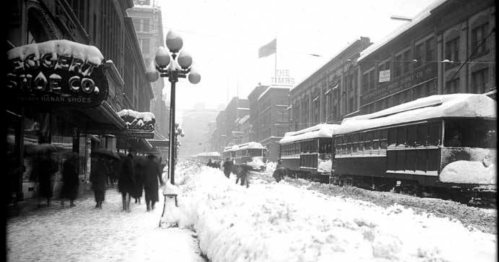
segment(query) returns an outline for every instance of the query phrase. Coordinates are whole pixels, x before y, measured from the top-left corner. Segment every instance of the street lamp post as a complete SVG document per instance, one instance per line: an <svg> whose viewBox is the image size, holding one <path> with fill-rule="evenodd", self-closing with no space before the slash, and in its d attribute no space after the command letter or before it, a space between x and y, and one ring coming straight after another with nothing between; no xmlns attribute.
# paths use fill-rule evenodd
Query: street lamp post
<svg viewBox="0 0 499 262"><path fill-rule="evenodd" d="M176 135L175 124L175 86L179 78L185 78L187 77L190 83L195 84L200 83L201 76L191 67L192 63L192 57L184 50L181 51L183 44L182 38L176 33L170 30L166 37L166 45L170 52L160 45L155 55L155 58L152 63L148 68L146 74L148 81L153 82L157 81L161 77L167 77L171 85L170 110L170 115L169 150L169 156L168 171L172 186L174 183L175 153L175 139Z"/></svg>

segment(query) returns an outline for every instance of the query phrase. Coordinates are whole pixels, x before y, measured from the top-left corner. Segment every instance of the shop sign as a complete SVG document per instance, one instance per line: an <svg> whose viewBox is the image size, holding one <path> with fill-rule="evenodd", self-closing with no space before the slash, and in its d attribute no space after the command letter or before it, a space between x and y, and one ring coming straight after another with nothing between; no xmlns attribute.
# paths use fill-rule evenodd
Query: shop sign
<svg viewBox="0 0 499 262"><path fill-rule="evenodd" d="M377 85L374 89L362 94L361 99L361 106L377 100L398 92L411 88L411 87L430 79L436 77L437 73L437 69L436 64L432 63L422 67L416 70L411 74L400 77L393 79L393 81L383 82Z"/></svg>
<svg viewBox="0 0 499 262"><path fill-rule="evenodd" d="M135 130L126 130L119 134L124 137L142 138L149 139L154 138L154 132L141 131Z"/></svg>
<svg viewBox="0 0 499 262"><path fill-rule="evenodd" d="M149 112L139 112L132 110L128 109L124 109L117 113L120 118L125 122L127 129L123 131L121 135L126 137L145 138L154 138L154 133L155 117L153 113Z"/></svg>
<svg viewBox="0 0 499 262"><path fill-rule="evenodd" d="M295 82L294 78L290 77L290 75L289 70L275 70L275 77L271 77L271 82L276 85L292 86Z"/></svg>
<svg viewBox="0 0 499 262"><path fill-rule="evenodd" d="M100 105L108 96L108 89L107 80L103 71L103 57L100 51L95 47L64 40L51 41L17 47L8 51L7 55L9 64L6 80L6 90L9 100L16 103L20 102L26 105L48 104L84 106L88 107Z"/></svg>

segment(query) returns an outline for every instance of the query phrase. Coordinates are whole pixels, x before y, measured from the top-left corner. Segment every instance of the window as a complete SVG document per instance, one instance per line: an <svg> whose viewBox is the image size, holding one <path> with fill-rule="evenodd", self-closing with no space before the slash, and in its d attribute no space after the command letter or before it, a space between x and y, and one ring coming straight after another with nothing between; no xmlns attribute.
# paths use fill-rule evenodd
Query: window
<svg viewBox="0 0 499 262"><path fill-rule="evenodd" d="M422 62L423 59L424 43L420 43L415 46L414 55L414 64L415 68L419 67L424 64Z"/></svg>
<svg viewBox="0 0 499 262"><path fill-rule="evenodd" d="M412 61L410 57L410 50L408 50L403 53L403 71L402 73L404 74L408 72L409 72Z"/></svg>
<svg viewBox="0 0 499 262"><path fill-rule="evenodd" d="M472 87L472 93L481 94L481 93L485 93L487 91L488 79L488 69L483 69L472 73L472 84L471 89Z"/></svg>
<svg viewBox="0 0 499 262"><path fill-rule="evenodd" d="M372 136L373 141L372 145L373 151L378 152L378 150L380 146L380 135L379 131L373 131L372 134L373 138Z"/></svg>
<svg viewBox="0 0 499 262"><path fill-rule="evenodd" d="M407 128L405 127L398 127L397 130L397 146L401 145L403 146L405 145L407 141L407 136L406 138L407 132Z"/></svg>
<svg viewBox="0 0 499 262"><path fill-rule="evenodd" d="M417 125L417 138L415 146L426 146L427 144L428 129L428 125L426 124L419 124L421 125Z"/></svg>
<svg viewBox="0 0 499 262"><path fill-rule="evenodd" d="M439 122L435 123L431 123L429 126L429 135L427 143L432 146L436 146L440 145L441 141L441 123Z"/></svg>
<svg viewBox="0 0 499 262"><path fill-rule="evenodd" d="M485 23L473 29L471 33L471 52L472 52L477 56L482 55L488 51L487 41L486 40L486 36L488 31L489 23Z"/></svg>
<svg viewBox="0 0 499 262"><path fill-rule="evenodd" d="M459 60L459 42L460 38L458 37L455 38L446 42L445 49L445 59L447 59L454 62L458 62ZM446 67L451 67L456 63L448 63L447 62Z"/></svg>
<svg viewBox="0 0 499 262"><path fill-rule="evenodd" d="M433 40L433 38L429 38L431 39L426 40L425 48L426 48L425 58L426 62L432 62L436 60L435 55L435 43Z"/></svg>
<svg viewBox="0 0 499 262"><path fill-rule="evenodd" d="M416 146L417 136L417 127L415 126L411 126L407 128L407 143L410 147L414 147Z"/></svg>
<svg viewBox="0 0 499 262"><path fill-rule="evenodd" d="M150 30L150 19L144 19L142 20L143 26L143 30L141 31L145 32L149 32Z"/></svg>
<svg viewBox="0 0 499 262"><path fill-rule="evenodd" d="M461 79L457 78L450 81L447 81L446 84L445 89L445 93L450 94L454 93L458 93L459 91L459 84L460 80Z"/></svg>
<svg viewBox="0 0 499 262"><path fill-rule="evenodd" d="M402 54L395 56L394 65L394 76L395 78L401 76L402 74L402 58L403 60Z"/></svg>

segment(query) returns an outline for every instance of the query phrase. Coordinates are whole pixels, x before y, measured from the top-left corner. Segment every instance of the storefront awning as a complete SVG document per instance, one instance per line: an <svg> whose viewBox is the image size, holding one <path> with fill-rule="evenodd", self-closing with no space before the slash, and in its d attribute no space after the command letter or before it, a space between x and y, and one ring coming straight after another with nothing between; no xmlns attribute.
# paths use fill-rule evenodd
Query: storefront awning
<svg viewBox="0 0 499 262"><path fill-rule="evenodd" d="M65 118L65 120L70 122L79 127L84 132L88 134L114 134L126 130L126 124L117 114L105 100L98 106L89 108L67 107L58 107L53 110L54 114L60 115Z"/></svg>

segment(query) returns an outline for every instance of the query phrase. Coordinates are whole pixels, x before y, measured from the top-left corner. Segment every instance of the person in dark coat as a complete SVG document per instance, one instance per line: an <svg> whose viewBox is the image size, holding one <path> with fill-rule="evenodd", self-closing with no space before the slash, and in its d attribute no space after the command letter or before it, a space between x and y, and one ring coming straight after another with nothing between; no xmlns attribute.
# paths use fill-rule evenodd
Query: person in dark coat
<svg viewBox="0 0 499 262"><path fill-rule="evenodd" d="M213 167L213 163L211 159L210 158L207 164L208 167Z"/></svg>
<svg viewBox="0 0 499 262"><path fill-rule="evenodd" d="M160 165L156 156L150 153L147 157L144 163L144 184L145 196L147 211L154 210L155 206L155 203L159 201L159 196L158 192L159 188L159 184L163 185L164 183L162 177L162 171Z"/></svg>
<svg viewBox="0 0 499 262"><path fill-rule="evenodd" d="M118 189L122 196L123 210L130 212L130 204L131 198L134 193L135 186L134 163L134 158L137 152L131 147L128 154L123 161L121 168L121 172L118 181ZM128 195L128 200L127 198Z"/></svg>
<svg viewBox="0 0 499 262"><path fill-rule="evenodd" d="M75 207L74 201L77 197L79 185L78 164L78 156L75 152L69 155L68 159L64 161L63 165L62 176L62 180L63 182L61 192L61 207L64 207L64 200L69 198L70 202L70 207Z"/></svg>
<svg viewBox="0 0 499 262"><path fill-rule="evenodd" d="M227 178L230 178L230 176L233 166L233 161L228 158L226 158L226 160L223 164L224 173Z"/></svg>
<svg viewBox="0 0 499 262"><path fill-rule="evenodd" d="M280 182L285 176L287 172L287 169L283 166L282 161L283 160L279 159L275 170L273 174L274 179L275 177L276 182Z"/></svg>
<svg viewBox="0 0 499 262"><path fill-rule="evenodd" d="M141 204L141 198L143 194L144 186L144 168L145 158L142 156L136 156L134 159L134 182L135 180L134 191L132 195L132 196L135 200L135 203Z"/></svg>
<svg viewBox="0 0 499 262"><path fill-rule="evenodd" d="M58 164L50 155L45 153L39 157L39 162L37 167L37 171L39 187L39 202L38 207L41 207L41 199L45 198L47 202L47 206L50 206L52 195L53 197L53 184L52 180L54 175L59 169Z"/></svg>
<svg viewBox="0 0 499 262"><path fill-rule="evenodd" d="M236 185L238 183L239 179L241 180L240 185L242 186L246 185L247 189L249 186L249 173L251 169L252 168L248 165L246 164L242 164L238 166L238 177L236 181Z"/></svg>
<svg viewBox="0 0 499 262"><path fill-rule="evenodd" d="M96 204L96 208L102 208L102 203L105 199L106 183L107 177L110 170L108 163L102 156L98 155L92 157L92 162L90 178L90 182L92 182L92 189L94 193Z"/></svg>

